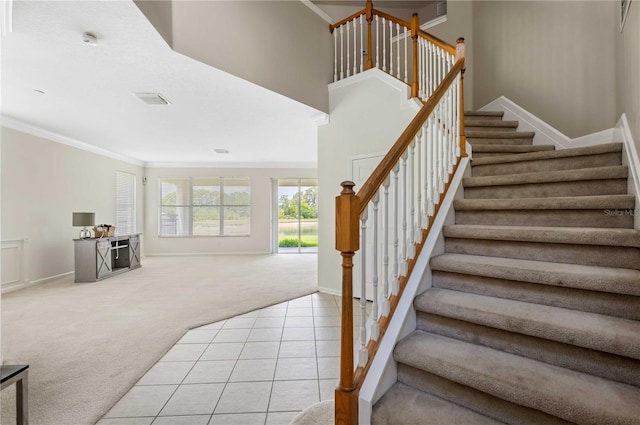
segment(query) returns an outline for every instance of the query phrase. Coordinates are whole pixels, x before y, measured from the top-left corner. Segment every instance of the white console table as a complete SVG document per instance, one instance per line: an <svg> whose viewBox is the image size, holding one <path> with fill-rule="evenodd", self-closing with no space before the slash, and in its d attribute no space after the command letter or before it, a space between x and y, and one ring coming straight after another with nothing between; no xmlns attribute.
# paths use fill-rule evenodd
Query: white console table
<svg viewBox="0 0 640 425"><path fill-rule="evenodd" d="M75 257L75 282L93 282L107 278L119 273L141 267L140 260L140 234L132 234L112 237L78 239L74 239Z"/></svg>

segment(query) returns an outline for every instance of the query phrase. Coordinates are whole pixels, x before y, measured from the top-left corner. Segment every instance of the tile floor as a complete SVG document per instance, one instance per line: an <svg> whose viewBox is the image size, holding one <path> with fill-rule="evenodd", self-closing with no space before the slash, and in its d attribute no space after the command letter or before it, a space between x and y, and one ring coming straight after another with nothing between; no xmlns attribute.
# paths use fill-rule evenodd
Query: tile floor
<svg viewBox="0 0 640 425"><path fill-rule="evenodd" d="M332 398L339 374L340 298L322 293L317 293L191 330L184 335L96 425L287 425L300 411L314 403ZM354 326L359 324L358 308L354 308ZM353 335L359 335L356 328Z"/></svg>

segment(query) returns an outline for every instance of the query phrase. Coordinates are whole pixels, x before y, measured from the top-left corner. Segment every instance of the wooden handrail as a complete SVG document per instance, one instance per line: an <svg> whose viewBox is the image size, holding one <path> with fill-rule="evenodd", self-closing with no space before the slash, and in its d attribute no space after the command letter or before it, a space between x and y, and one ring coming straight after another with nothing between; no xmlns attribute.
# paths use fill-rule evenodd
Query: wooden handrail
<svg viewBox="0 0 640 425"><path fill-rule="evenodd" d="M456 55L456 47L453 46L430 34L426 32L421 29L418 29L418 36L419 36L425 39L446 51L447 52L452 55Z"/></svg>
<svg viewBox="0 0 640 425"><path fill-rule="evenodd" d="M353 14L346 18L345 18L338 22L334 24L330 24L329 28L331 33L333 33L334 29L343 25L348 22L352 21L353 19L357 18L362 15L366 15L366 13L367 9L365 8L360 11Z"/></svg>
<svg viewBox="0 0 640 425"><path fill-rule="evenodd" d="M376 9L373 9L373 14L384 18L392 22L403 26L406 28L410 28L411 26L410 22L408 22L390 15L386 13Z"/></svg>
<svg viewBox="0 0 640 425"><path fill-rule="evenodd" d="M426 120L433 111L446 92L448 88L455 79L464 66L464 58L460 58L444 79L438 86L431 97L425 103L385 156L381 161L376 169L363 185L357 194L360 200L359 215L363 212L367 205L373 198L376 193L401 157L403 153L407 148Z"/></svg>

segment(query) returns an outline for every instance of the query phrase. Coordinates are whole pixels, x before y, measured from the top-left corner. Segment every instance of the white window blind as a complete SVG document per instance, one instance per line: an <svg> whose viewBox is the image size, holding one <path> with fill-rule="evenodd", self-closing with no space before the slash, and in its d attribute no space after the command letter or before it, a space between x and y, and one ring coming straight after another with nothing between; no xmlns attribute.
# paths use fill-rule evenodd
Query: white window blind
<svg viewBox="0 0 640 425"><path fill-rule="evenodd" d="M250 179L245 177L238 178L160 178L159 236L246 236L250 234Z"/></svg>
<svg viewBox="0 0 640 425"><path fill-rule="evenodd" d="M136 175L126 172L116 171L116 234L121 235L136 233Z"/></svg>

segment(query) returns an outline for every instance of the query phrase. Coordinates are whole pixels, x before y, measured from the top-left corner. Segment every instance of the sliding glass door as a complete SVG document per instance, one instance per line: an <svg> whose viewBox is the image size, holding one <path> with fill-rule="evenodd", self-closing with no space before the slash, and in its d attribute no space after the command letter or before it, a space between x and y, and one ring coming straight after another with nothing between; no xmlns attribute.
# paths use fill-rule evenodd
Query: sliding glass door
<svg viewBox="0 0 640 425"><path fill-rule="evenodd" d="M318 240L318 213L317 202L318 196L316 179L308 179L295 178L291 179L277 179L277 253L298 253L317 252Z"/></svg>

